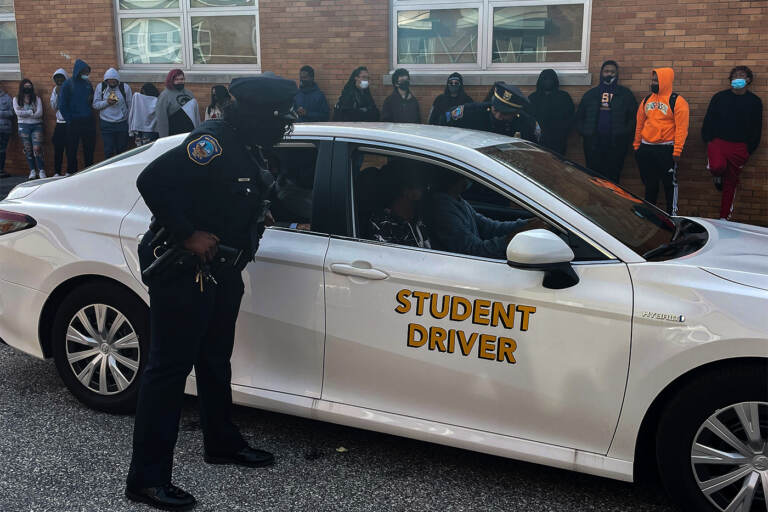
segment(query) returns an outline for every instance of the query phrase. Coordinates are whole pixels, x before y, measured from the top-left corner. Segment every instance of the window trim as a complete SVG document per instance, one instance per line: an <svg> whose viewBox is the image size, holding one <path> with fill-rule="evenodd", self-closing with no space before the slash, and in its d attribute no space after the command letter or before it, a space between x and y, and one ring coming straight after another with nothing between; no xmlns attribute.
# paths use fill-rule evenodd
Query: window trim
<svg viewBox="0 0 768 512"><path fill-rule="evenodd" d="M594 260L595 263L622 263L620 258L562 218L537 203L522 195L505 183L485 173L479 169L450 157L427 150L391 143L343 137L337 137L335 141L346 145L345 157L346 165L345 175L350 193L346 194L351 200L347 213L347 221L351 215L352 223L356 223L353 168L348 164L351 158L353 146L359 146L355 149L370 149L372 153L384 155L394 153L404 155L405 158L416 158L458 172L506 197L522 208L546 220L555 226L578 237L586 244L605 256L604 260ZM468 258L497 262L502 260L457 254L434 249L414 248L418 250L435 252ZM342 235L331 233L336 237L376 243L383 243L359 238L355 229L349 233ZM395 247L405 247L395 244L386 244ZM572 262L575 263L590 263L591 261ZM377 149L383 152L375 153Z"/></svg>
<svg viewBox="0 0 768 512"><path fill-rule="evenodd" d="M470 71L486 73L537 72L549 68L559 71L588 72L591 35L592 0L421 0L390 0L391 22L391 69L405 67L413 72L436 72L457 71L466 72ZM582 33L581 62L500 63L494 64L492 60L493 26L493 12L495 8L518 6L573 5L584 5ZM398 64L397 16L399 11L425 9L456 9L459 8L478 8L478 58L476 64Z"/></svg>
<svg viewBox="0 0 768 512"><path fill-rule="evenodd" d="M20 56L18 40L18 27L15 16L15 3L13 6L13 12L5 13L0 13L0 22L13 22L16 28L16 35L17 57L18 61L15 63L0 63L0 73L7 72L20 72Z"/></svg>
<svg viewBox="0 0 768 512"><path fill-rule="evenodd" d="M114 14L114 22L116 37L119 69L134 72L151 72L166 71L174 65L185 72L199 72L222 73L243 72L260 73L262 64L260 19L259 0L255 0L254 7L242 6L216 7L190 7L191 0L179 0L178 8L146 9L120 9L120 0L113 0ZM256 41L256 64L195 64L192 45L192 18L196 16L251 16L255 17ZM180 18L180 37L182 63L142 64L126 64L124 60L124 48L123 43L122 20L134 18Z"/></svg>

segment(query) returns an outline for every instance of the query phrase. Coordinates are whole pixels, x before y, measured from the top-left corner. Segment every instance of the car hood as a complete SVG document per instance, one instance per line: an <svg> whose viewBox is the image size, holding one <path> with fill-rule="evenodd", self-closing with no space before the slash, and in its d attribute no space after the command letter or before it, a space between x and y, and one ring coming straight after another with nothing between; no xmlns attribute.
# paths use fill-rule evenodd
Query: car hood
<svg viewBox="0 0 768 512"><path fill-rule="evenodd" d="M697 218L691 219L705 227L709 236L707 244L700 250L688 256L673 261L676 263L697 266L710 273L727 280L752 287L768 290L768 229L750 225L718 220Z"/></svg>

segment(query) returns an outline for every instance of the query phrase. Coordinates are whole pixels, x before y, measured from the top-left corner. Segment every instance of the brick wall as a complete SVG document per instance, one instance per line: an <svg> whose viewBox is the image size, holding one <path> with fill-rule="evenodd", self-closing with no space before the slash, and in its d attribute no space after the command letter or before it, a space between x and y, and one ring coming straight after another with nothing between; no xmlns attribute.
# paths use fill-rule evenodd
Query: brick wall
<svg viewBox="0 0 768 512"><path fill-rule="evenodd" d="M757 75L752 90L768 103L768 4L764 1L728 0L647 0L628 9L624 2L593 0L590 70L596 78L601 62L611 57L621 64L621 83L633 90L639 101L647 94L651 68L670 66L676 71L675 89L691 103L691 129L680 167L680 214L716 217L719 209L719 193L714 189L710 175L705 170L705 148L700 138L701 123L711 95L728 86L728 72L734 64L747 64ZM379 107L392 88L381 85L380 77L389 71L390 21L388 2L381 0L260 0L260 20L262 68L295 79L302 64L314 66L318 83L333 106L352 69L359 65L367 65L371 73L372 91ZM50 74L59 66L71 70L75 58L83 58L92 66L92 83L98 83L106 69L117 64L112 0L84 0L64 6L52 0L36 0L32 2L15 2L22 73L34 81L46 104L52 85ZM768 226L768 129L761 145L744 170L733 219ZM414 94L420 99L424 121L435 96L443 91L443 86L414 86ZM16 136L11 140L7 170L21 174L27 168ZM634 160L629 156L621 182L640 195L643 189ZM189 85L203 108L209 103L210 84ZM570 140L568 157L583 162L580 138L574 133ZM589 87L566 87L576 104ZM489 87L468 87L468 92L478 101L484 97ZM46 110L46 141L53 132L54 113ZM52 145L46 144L46 170L53 169ZM15 81L1 84L12 95L18 89ZM98 142L97 159L102 152ZM532 87L522 87L527 94ZM135 89L141 84L129 84Z"/></svg>

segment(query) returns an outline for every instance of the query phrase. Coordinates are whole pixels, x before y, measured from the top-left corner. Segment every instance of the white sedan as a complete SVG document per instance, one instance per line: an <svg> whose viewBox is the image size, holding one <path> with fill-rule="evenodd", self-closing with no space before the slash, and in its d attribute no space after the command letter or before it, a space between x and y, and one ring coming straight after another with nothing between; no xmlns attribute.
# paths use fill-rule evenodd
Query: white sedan
<svg viewBox="0 0 768 512"><path fill-rule="evenodd" d="M629 481L644 467L657 468L670 494L688 511L768 511L768 229L700 218L670 217L610 182L530 143L482 132L430 126L375 124L299 124L271 158L280 188L273 209L277 224L267 229L255 261L244 270L245 286L232 361L233 399L238 403ZM177 135L131 151L70 177L20 184L0 205L0 337L8 344L37 358L53 358L65 385L84 403L101 411L131 410L148 350L149 297L141 281L136 248L152 216L135 188L136 176L152 160L184 140ZM519 232L496 255L498 240L481 232L483 251L416 222L395 224L392 228L422 227L411 237L372 227L381 212L392 214L392 170L406 165L427 193L415 203L426 219L441 182L463 176L472 187L463 195L479 214L498 220L537 216L548 228ZM191 374L186 391L195 393L195 378Z"/></svg>

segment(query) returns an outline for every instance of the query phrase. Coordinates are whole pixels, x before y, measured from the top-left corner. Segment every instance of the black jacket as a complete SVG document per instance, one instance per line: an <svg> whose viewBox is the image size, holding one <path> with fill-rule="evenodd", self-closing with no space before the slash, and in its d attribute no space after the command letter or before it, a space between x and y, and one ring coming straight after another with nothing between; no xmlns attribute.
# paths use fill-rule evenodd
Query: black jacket
<svg viewBox="0 0 768 512"><path fill-rule="evenodd" d="M456 107L462 105L475 102L466 92L462 84L457 96L451 96L448 85L446 85L444 93L436 97L434 101L429 115L428 124L435 125L445 124L445 118L446 114ZM459 73L453 73L448 79L457 78L464 80Z"/></svg>
<svg viewBox="0 0 768 512"><path fill-rule="evenodd" d="M407 99L403 99L397 88L391 95L386 98L383 104L381 112L381 120L386 122L407 123L421 123L419 104L417 99L409 92Z"/></svg>
<svg viewBox="0 0 768 512"><path fill-rule="evenodd" d="M520 138L534 142L536 138L535 130L536 126L536 121L530 113L521 112L518 117L510 121L499 121L494 118L491 112L491 102L486 103L472 103L457 107L450 112L446 114L445 125L491 132L512 137L519 133Z"/></svg>
<svg viewBox="0 0 768 512"><path fill-rule="evenodd" d="M634 137L638 104L633 93L627 88L617 84L610 104L611 108L611 124L613 137ZM586 138L597 135L597 125L602 101L600 85L587 91L582 98L576 114L576 127L580 134Z"/></svg>
<svg viewBox="0 0 768 512"><path fill-rule="evenodd" d="M241 142L232 126L221 120L210 120L203 123L188 136L181 145L163 154L148 165L138 177L137 186L148 207L160 225L168 230L176 241L186 240L196 230L206 231L219 236L221 244L247 251L252 255L257 249L259 227L255 224L264 212L264 200L270 192L271 178L264 162Z"/></svg>
<svg viewBox="0 0 768 512"><path fill-rule="evenodd" d="M559 89L559 81L556 73L552 70L543 70L537 81L537 90L528 97L534 114L541 128L541 137L540 144L560 154L565 154L567 147L567 138L572 126L574 111L574 104L569 94L565 91ZM550 91L545 91L541 83L547 79L552 80L554 84L554 89Z"/></svg>
<svg viewBox="0 0 768 512"><path fill-rule="evenodd" d="M729 89L715 94L711 100L702 125L702 137L706 143L716 138L732 142L742 142L747 144L748 153L752 154L757 148L761 139L762 127L762 102L759 97L749 91L742 95L737 95Z"/></svg>
<svg viewBox="0 0 768 512"><path fill-rule="evenodd" d="M372 122L379 121L380 114L369 89L361 90L353 86L346 86L343 90L341 95L334 109L334 121L365 121Z"/></svg>

